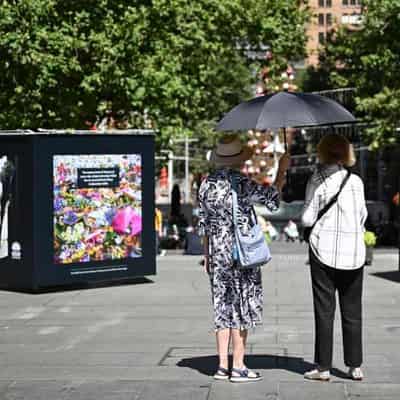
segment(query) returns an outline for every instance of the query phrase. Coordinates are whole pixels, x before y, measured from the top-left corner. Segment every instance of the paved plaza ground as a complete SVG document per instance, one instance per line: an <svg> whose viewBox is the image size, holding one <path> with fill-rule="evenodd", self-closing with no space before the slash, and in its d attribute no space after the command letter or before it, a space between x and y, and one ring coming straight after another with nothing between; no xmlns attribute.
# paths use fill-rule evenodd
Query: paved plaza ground
<svg viewBox="0 0 400 400"><path fill-rule="evenodd" d="M373 267L366 268L364 307L365 382L355 383L345 379L339 320L336 324L333 380L329 383L307 382L303 380L303 372L313 365L313 319L310 281L304 245L282 243L273 245L274 259L265 269L263 275L265 299L264 325L249 337L248 366L261 372L265 378L261 382L241 385L224 382L214 382L211 377L216 364L208 281L198 263L200 258L173 254L158 259L158 275L135 283L112 286L34 294L0 291L0 399L59 400L79 399L86 400L158 400L182 399L186 400L243 399L266 400L359 399L400 400L400 275L396 250L377 250Z"/></svg>

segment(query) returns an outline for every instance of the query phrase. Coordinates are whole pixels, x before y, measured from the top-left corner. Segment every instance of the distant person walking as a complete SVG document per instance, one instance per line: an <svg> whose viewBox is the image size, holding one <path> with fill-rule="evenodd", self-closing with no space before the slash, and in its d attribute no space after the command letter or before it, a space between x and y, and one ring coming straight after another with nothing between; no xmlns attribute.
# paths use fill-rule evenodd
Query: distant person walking
<svg viewBox="0 0 400 400"><path fill-rule="evenodd" d="M161 245L160 241L163 234L163 217L162 213L160 209L156 207L155 210L155 223L156 243L156 251L157 255L165 255L165 250L161 250Z"/></svg>
<svg viewBox="0 0 400 400"><path fill-rule="evenodd" d="M289 220L286 226L284 227L283 232L285 236L287 242L289 241L294 242L299 239L299 234L297 226L292 220Z"/></svg>
<svg viewBox="0 0 400 400"><path fill-rule="evenodd" d="M221 139L212 153L211 159L217 168L201 184L199 191L199 233L204 236L205 268L210 277L214 316L214 321L219 359L219 366L213 378L221 380L229 379L233 382L242 382L257 381L261 379L260 374L246 368L244 361L244 356L248 330L262 322L263 296L261 274L260 268L248 269L240 269L233 261L233 251L234 229L232 211L232 191L231 180L234 175L237 184L238 198L238 225L242 233L248 232L254 222L251 216L253 203L261 203L271 210L276 210L279 205L280 193L284 183L285 172L289 164L289 158L286 154L281 158L275 186L265 187L256 183L240 173L240 169L244 162L252 156L251 148L243 147L237 135L229 135ZM233 347L233 367L230 373L228 365L228 348L231 340Z"/></svg>
<svg viewBox="0 0 400 400"><path fill-rule="evenodd" d="M346 168L354 165L355 158L352 146L344 136L330 133L322 138L317 148L320 163L307 184L305 204L302 215L302 222L305 227L313 227L309 239L309 253L315 317L315 358L316 368L305 373L305 378L316 380L329 380L332 363L334 317L336 301L335 296L337 290L339 297L343 334L344 362L349 367L348 376L355 380L363 380L363 374L361 369L362 359L362 299L363 269L366 251L363 236L367 211L365 203L363 182L357 175L351 174ZM341 193L322 217L318 217L319 213L337 193Z"/></svg>

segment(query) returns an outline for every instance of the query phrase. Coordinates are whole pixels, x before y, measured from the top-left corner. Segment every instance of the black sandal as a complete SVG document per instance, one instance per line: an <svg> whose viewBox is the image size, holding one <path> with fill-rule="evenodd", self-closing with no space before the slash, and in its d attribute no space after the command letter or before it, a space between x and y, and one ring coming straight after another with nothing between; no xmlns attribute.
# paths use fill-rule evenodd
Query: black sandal
<svg viewBox="0 0 400 400"><path fill-rule="evenodd" d="M224 368L220 366L219 367L217 371L214 375L214 379L219 380L228 380L229 378L229 370Z"/></svg>
<svg viewBox="0 0 400 400"><path fill-rule="evenodd" d="M257 372L252 371L245 367L245 368L241 369L235 368L232 369L232 373L239 374L237 375L231 375L230 381L234 383L250 382L262 380L262 376Z"/></svg>

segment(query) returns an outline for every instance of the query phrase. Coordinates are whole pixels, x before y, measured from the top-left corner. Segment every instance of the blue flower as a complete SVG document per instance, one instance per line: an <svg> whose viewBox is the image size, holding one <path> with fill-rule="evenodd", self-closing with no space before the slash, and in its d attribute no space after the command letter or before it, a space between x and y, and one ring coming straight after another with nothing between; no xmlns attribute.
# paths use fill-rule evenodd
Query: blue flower
<svg viewBox="0 0 400 400"><path fill-rule="evenodd" d="M54 210L57 212L61 210L64 206L64 202L60 197L56 197L54 200Z"/></svg>
<svg viewBox="0 0 400 400"><path fill-rule="evenodd" d="M110 224L111 226L114 217L116 213L116 209L114 208L109 208L105 211L104 216L109 226Z"/></svg>
<svg viewBox="0 0 400 400"><path fill-rule="evenodd" d="M70 211L64 215L63 220L64 224L70 225L74 225L77 222L78 218L76 214L74 212Z"/></svg>

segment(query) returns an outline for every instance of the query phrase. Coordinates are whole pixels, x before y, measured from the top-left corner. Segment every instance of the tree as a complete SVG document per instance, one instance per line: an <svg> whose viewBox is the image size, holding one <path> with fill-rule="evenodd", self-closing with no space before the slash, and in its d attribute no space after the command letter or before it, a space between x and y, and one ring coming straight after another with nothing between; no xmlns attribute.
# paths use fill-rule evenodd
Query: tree
<svg viewBox="0 0 400 400"><path fill-rule="evenodd" d="M362 28L351 32L344 27L334 34L321 56L321 71L330 71L329 76L330 84L336 87L356 87L356 108L360 116L371 123L370 128L366 132L366 137L373 149L385 145L395 143L398 138L396 130L400 124L400 33L398 26L400 11L400 0L364 0L363 6Z"/></svg>
<svg viewBox="0 0 400 400"><path fill-rule="evenodd" d="M270 46L276 59L285 61L303 56L306 37L304 25L308 15L306 8L301 8L295 0L268 1L248 0L89 0L82 1L40 0L2 0L0 7L0 128L5 129L28 128L83 128L88 122L107 114L134 127L143 127L144 119L160 131L165 139L183 132L192 134L200 124L219 118L223 112L250 94L251 86L255 79L253 71L257 66L245 56L248 49L257 49L262 43Z"/></svg>

